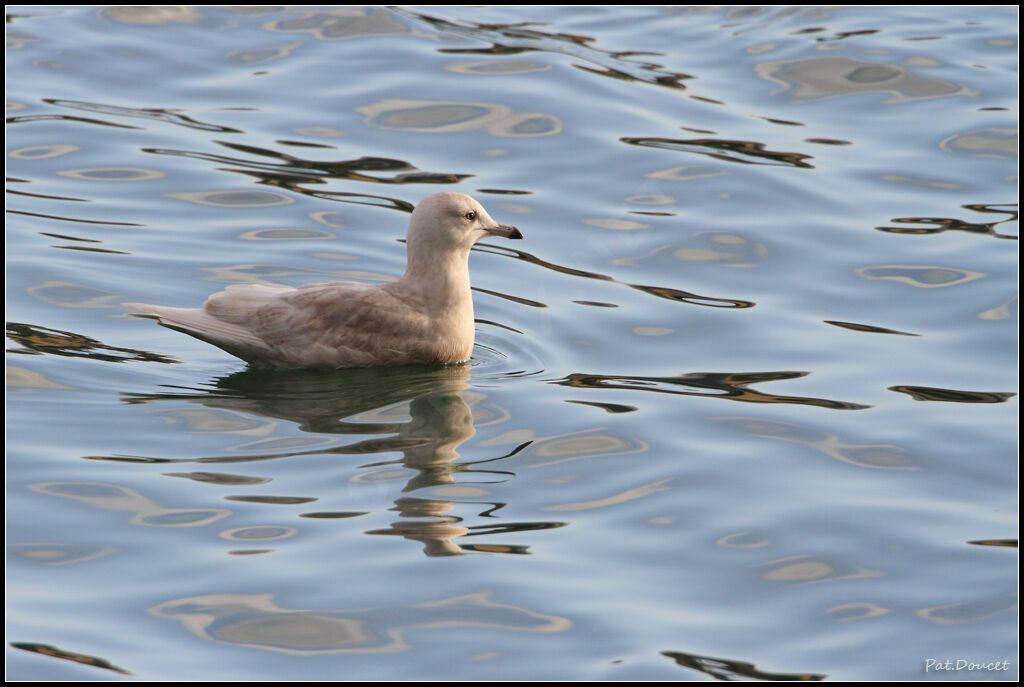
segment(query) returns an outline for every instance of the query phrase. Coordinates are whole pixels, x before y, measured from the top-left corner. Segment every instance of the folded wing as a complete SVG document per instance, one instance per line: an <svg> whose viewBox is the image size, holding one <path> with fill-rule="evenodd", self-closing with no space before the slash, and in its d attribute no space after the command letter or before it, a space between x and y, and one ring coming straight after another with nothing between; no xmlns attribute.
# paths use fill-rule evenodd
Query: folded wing
<svg viewBox="0 0 1024 687"><path fill-rule="evenodd" d="M234 285L210 297L201 309L178 308L136 303L124 304L158 317L161 324L212 344L259 367L349 367L416 362L458 362L444 359L445 351L438 351L438 338L430 320L403 299L378 286L346 282L329 282L297 288L262 285Z"/></svg>

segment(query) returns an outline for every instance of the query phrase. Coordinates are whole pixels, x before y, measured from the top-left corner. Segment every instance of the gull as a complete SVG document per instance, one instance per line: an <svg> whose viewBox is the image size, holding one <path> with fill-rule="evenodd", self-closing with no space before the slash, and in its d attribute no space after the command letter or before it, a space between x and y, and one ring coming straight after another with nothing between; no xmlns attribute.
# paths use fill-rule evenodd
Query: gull
<svg viewBox="0 0 1024 687"><path fill-rule="evenodd" d="M516 227L497 223L474 198L457 192L439 192L424 198L412 213L407 233L407 265L404 275L396 281L381 285L337 281L309 284L296 288L275 285L247 284L232 285L208 298L202 308L181 308L138 303L123 304L157 318L161 324L214 345L258 368L280 369L373 367L425 363L457 364L470 360L476 332L467 258L474 243L488 235L521 240L523 235Z"/></svg>

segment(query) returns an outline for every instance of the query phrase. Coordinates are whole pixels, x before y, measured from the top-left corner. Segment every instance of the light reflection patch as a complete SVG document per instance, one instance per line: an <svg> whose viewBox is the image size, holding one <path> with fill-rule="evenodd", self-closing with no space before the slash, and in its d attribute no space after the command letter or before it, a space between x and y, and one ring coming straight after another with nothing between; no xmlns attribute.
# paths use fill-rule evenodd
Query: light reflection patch
<svg viewBox="0 0 1024 687"><path fill-rule="evenodd" d="M255 190L237 190L235 191L192 192L169 193L168 196L203 205L234 208L241 207L269 207L289 204L295 201L291 198L282 194Z"/></svg>
<svg viewBox="0 0 1024 687"><path fill-rule="evenodd" d="M123 182L144 181L162 178L167 175L161 171L132 167L109 167L105 168L93 168L59 171L57 175L84 180L111 182Z"/></svg>
<svg viewBox="0 0 1024 687"><path fill-rule="evenodd" d="M864 61L845 57L814 57L760 63L756 67L756 72L762 78L780 84L782 92L797 100L821 99L870 92L890 93L894 98L887 102L906 102L930 98L957 96L976 96L977 92L952 82L919 75L896 64Z"/></svg>
<svg viewBox="0 0 1024 687"><path fill-rule="evenodd" d="M117 294L87 286L66 282L48 281L43 284L25 289L27 294L45 302L64 307L75 308L112 308L117 306L110 304L109 301L122 297L122 294Z"/></svg>
<svg viewBox="0 0 1024 687"><path fill-rule="evenodd" d="M251 526L232 529L221 532L219 536L227 540L248 542L259 541L271 541L294 537L299 532L295 528L282 526L268 526Z"/></svg>
<svg viewBox="0 0 1024 687"><path fill-rule="evenodd" d="M445 69L458 73L478 75L501 75L530 73L550 70L552 66L537 62L526 60L502 60L494 61L462 62L446 66Z"/></svg>
<svg viewBox="0 0 1024 687"><path fill-rule="evenodd" d="M328 240L336 238L334 234L324 231L312 229L294 228L270 228L268 229L253 230L242 234L238 237L245 240L274 241L301 240Z"/></svg>
<svg viewBox="0 0 1024 687"><path fill-rule="evenodd" d="M649 228L649 225L634 221L611 218L585 218L580 220L585 224L606 229L621 231L632 231L645 229Z"/></svg>
<svg viewBox="0 0 1024 687"><path fill-rule="evenodd" d="M974 156L1007 159L1016 158L1018 153L1018 131L1014 128L988 127L957 134L946 139L939 144L941 149L950 152L965 153Z"/></svg>
<svg viewBox="0 0 1024 687"><path fill-rule="evenodd" d="M114 6L105 8L99 11L100 16L126 25L160 25L170 23L197 24L203 19L203 15L194 7L165 5L163 6Z"/></svg>
<svg viewBox="0 0 1024 687"><path fill-rule="evenodd" d="M761 576L767 581L804 585L855 579L874 578L883 576L883 572L857 566L845 571L839 569L827 562L813 559L806 555L799 555L788 558L763 563L758 566L772 568Z"/></svg>
<svg viewBox="0 0 1024 687"><path fill-rule="evenodd" d="M573 627L569 619L492 601L489 592L474 592L462 596L410 605L387 607L365 607L355 610L297 610L281 608L273 601L273 594L215 594L171 600L148 609L154 616L179 622L194 635L212 642L299 655L340 653L388 654L410 650L403 634L410 630L437 632L462 628L539 633L565 632Z"/></svg>
<svg viewBox="0 0 1024 687"><path fill-rule="evenodd" d="M30 484L28 488L39 493L76 500L102 510L117 511L125 511L132 514L130 524L153 527L193 527L207 525L231 515L231 511L224 509L176 508L165 508L134 490L112 484L79 482L51 482Z"/></svg>
<svg viewBox="0 0 1024 687"><path fill-rule="evenodd" d="M293 51L302 46L301 42L294 42L289 44L259 48L253 48L233 51L228 53L227 58L233 64L241 66L253 66L278 60L290 56Z"/></svg>
<svg viewBox="0 0 1024 687"><path fill-rule="evenodd" d="M935 288L959 285L988 276L983 273L963 269L946 267L915 265L881 265L857 268L854 272L865 279L889 280L901 282L918 288Z"/></svg>
<svg viewBox="0 0 1024 687"><path fill-rule="evenodd" d="M712 419L727 422L735 428L756 437L780 440L803 445L834 459L859 467L877 469L900 470L917 470L916 460L900 446L880 444L850 444L842 442L838 436L830 433L791 423L753 418L731 417L720 417Z"/></svg>
<svg viewBox="0 0 1024 687"><path fill-rule="evenodd" d="M54 144L52 145L47 145L27 147L12 151L8 154L12 158L26 160L35 160L52 158L57 157L71 153L80 149L80 147L75 145L68 145Z"/></svg>
<svg viewBox="0 0 1024 687"><path fill-rule="evenodd" d="M529 137L559 134L562 129L561 121L552 115L541 113L518 113L506 106L497 104L465 102L425 101L397 99L387 99L371 105L354 109L366 116L366 124L379 128L432 133L444 133L474 131L484 131L496 137Z"/></svg>

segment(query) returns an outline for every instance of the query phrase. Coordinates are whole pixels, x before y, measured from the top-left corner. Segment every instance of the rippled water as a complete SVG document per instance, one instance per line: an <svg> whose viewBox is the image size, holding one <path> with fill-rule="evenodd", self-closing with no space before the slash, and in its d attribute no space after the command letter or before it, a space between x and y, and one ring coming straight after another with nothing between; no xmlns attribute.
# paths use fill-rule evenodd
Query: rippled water
<svg viewBox="0 0 1024 687"><path fill-rule="evenodd" d="M7 677L40 680L376 680L1017 679L1017 338L1017 11L1016 7L704 8L678 7L237 8L7 8ZM479 244L471 258L478 325L471 366L264 374L203 343L127 314L126 300L193 306L226 284L395 279L403 271L406 213L425 195L444 188L471 193L526 240Z"/></svg>

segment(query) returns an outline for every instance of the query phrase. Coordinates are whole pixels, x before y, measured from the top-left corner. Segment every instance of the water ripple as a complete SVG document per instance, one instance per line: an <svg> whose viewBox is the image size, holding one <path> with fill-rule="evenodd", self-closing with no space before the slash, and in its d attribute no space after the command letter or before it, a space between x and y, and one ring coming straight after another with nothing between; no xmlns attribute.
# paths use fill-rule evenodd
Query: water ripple
<svg viewBox="0 0 1024 687"><path fill-rule="evenodd" d="M754 302L750 301L701 295L669 287L632 284L620 281L608 275L591 271L559 265L545 260L528 252L511 248L477 244L472 250L499 255L510 255L515 258L559 273L596 280L618 283L654 296L669 300L703 306L725 308L750 308L756 306Z"/></svg>
<svg viewBox="0 0 1024 687"><path fill-rule="evenodd" d="M751 385L767 382L794 379L807 376L810 372L759 372L755 373L690 373L672 377L627 376L574 373L550 383L577 388L600 389L614 389L652 392L686 396L694 396L755 403L774 403L808 405L840 410L857 410L871 408L867 405L819 398L777 395L749 389ZM682 390L678 387L697 389L693 391Z"/></svg>

